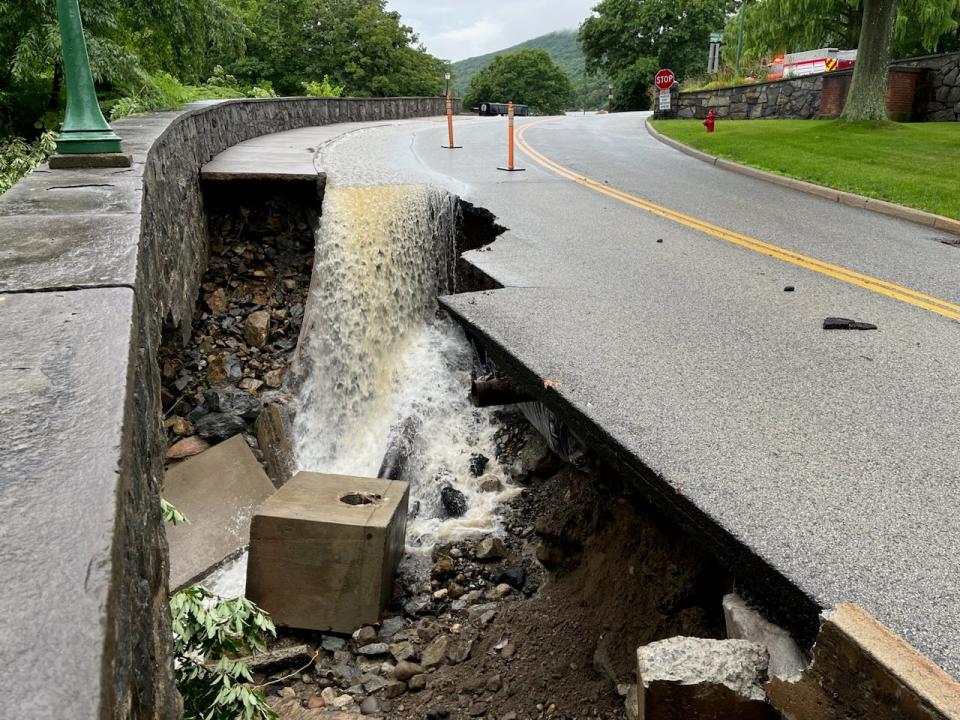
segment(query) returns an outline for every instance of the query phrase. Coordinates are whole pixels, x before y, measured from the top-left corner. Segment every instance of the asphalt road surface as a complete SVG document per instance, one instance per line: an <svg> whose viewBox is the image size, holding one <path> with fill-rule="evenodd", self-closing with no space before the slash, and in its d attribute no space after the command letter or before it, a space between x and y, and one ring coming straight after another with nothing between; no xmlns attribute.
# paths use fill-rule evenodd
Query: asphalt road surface
<svg viewBox="0 0 960 720"><path fill-rule="evenodd" d="M550 380L544 394L629 464L645 472L650 496L711 544L751 593L775 603L786 586L812 609L855 601L956 677L960 674L960 425L956 419L960 399L960 251L934 230L781 188L701 163L655 141L645 131L641 114L519 120L518 173L497 171L506 161L506 120L498 118L457 120L458 150L445 150L446 126L434 120L359 129L323 147L317 160L333 181L438 183L496 214L508 231L489 250L468 252L468 258L505 287L497 291L454 296L443 301L462 320L512 356L527 379ZM877 324L877 331L823 330L822 322L831 315Z"/></svg>

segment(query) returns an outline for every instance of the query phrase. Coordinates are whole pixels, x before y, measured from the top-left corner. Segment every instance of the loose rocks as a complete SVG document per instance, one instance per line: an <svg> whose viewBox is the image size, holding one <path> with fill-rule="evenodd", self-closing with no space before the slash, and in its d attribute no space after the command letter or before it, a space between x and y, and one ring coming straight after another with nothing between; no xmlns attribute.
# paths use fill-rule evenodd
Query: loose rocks
<svg viewBox="0 0 960 720"><path fill-rule="evenodd" d="M450 485L446 485L441 490L441 503L446 516L452 518L457 518L462 516L466 513L468 506L465 495L460 491Z"/></svg>
<svg viewBox="0 0 960 720"><path fill-rule="evenodd" d="M507 556L507 549L504 543L498 538L485 538L478 546L476 552L476 556L478 560L497 560Z"/></svg>

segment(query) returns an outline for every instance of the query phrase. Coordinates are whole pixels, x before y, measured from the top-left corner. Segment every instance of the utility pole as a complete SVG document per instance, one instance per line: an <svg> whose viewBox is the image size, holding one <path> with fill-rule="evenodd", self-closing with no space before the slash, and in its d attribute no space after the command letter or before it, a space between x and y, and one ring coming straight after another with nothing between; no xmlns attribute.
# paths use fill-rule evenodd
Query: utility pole
<svg viewBox="0 0 960 720"><path fill-rule="evenodd" d="M57 6L63 53L63 70L67 94L66 113L57 142L58 155L51 159L51 167L76 167L96 165L101 167L130 166L132 159L127 155L122 155L121 138L116 135L104 117L97 98L82 26L79 4L79 0L58 0ZM97 161L86 163L76 155L98 155ZM62 156L74 156L66 159ZM114 156L105 158L101 155Z"/></svg>

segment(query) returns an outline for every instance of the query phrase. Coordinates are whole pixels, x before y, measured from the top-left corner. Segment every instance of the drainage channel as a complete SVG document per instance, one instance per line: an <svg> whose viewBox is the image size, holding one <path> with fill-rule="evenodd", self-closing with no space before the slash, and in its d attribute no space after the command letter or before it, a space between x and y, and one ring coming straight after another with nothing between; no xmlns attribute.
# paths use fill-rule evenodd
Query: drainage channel
<svg viewBox="0 0 960 720"><path fill-rule="evenodd" d="M288 487L298 486L297 470L325 474L323 484L345 482L333 500L342 513L394 513L384 522L386 555L396 539L404 557L393 585L370 590L384 599L383 613L355 626L306 630L282 627L266 653L248 659L256 680L281 718L346 717L343 712L394 718L635 718L644 705L648 717L774 717L762 684L771 676L793 680L808 664L808 651L734 595L735 579L651 507L631 479L590 451L544 406L515 389L480 344L437 308L438 295L489 288L493 283L462 263L461 252L493 241L502 231L490 214L438 189L417 185L330 187L232 184L207 188L212 255L189 341L182 331L170 331L161 352L168 447L167 499L182 500L200 532L170 528L173 586L201 581L217 594L234 598L249 590L246 545L252 512L267 515ZM275 591L305 598L308 611L326 604L348 613L359 584L351 579L342 588L304 588L299 572L329 560L306 533L289 524L313 509L292 503L277 527L286 564L268 572ZM387 566L367 568L380 551L345 536L329 545L376 582L391 575ZM636 688L638 663L666 703L656 710L657 692ZM406 507L405 536L390 540L402 511ZM726 668L723 678L704 675L703 667ZM369 541L377 524L370 520L363 528ZM213 574L198 571L227 559Z"/></svg>

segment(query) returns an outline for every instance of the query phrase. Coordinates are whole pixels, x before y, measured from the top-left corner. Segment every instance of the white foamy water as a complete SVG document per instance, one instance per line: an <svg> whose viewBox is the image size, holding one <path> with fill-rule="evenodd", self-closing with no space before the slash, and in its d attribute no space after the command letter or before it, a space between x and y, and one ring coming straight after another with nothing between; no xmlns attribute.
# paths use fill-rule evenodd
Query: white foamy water
<svg viewBox="0 0 960 720"><path fill-rule="evenodd" d="M437 317L436 296L454 291L457 210L455 199L445 192L423 186L328 187L296 369L302 385L295 412L295 461L299 470L376 477L394 429L412 420L419 428L403 477L411 485L407 543L411 560L427 557L434 543L499 531L496 506L519 491L508 486L499 493L482 493L470 470L470 456L478 452L490 459L484 472L505 480L505 473L495 460L494 436L497 426L491 410L474 408L468 400L472 352L461 330L452 321ZM207 579L211 590L226 597L242 593L247 561L245 554ZM440 489L448 483L466 496L468 511L460 518L445 518L440 501Z"/></svg>

